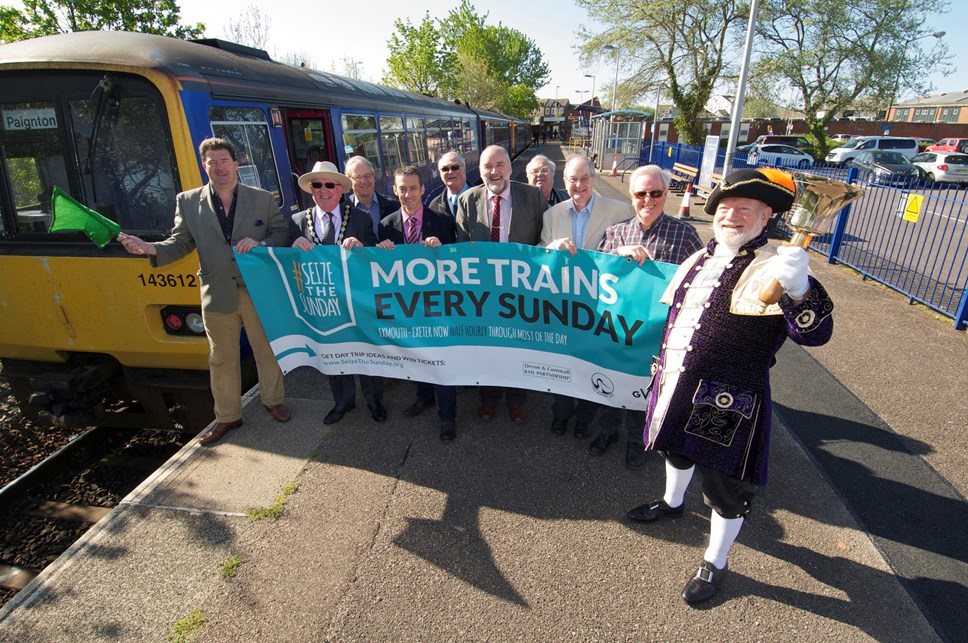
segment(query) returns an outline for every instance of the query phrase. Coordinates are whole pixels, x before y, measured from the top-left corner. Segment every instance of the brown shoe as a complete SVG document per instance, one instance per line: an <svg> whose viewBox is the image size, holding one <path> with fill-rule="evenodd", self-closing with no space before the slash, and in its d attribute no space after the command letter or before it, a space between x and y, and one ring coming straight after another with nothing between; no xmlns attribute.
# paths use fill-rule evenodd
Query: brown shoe
<svg viewBox="0 0 968 643"><path fill-rule="evenodd" d="M510 418L514 424L523 424L525 421L525 412L523 406L510 406L509 409L509 414Z"/></svg>
<svg viewBox="0 0 968 643"><path fill-rule="evenodd" d="M280 404L272 406L264 405L265 409L269 412L275 421L282 423L288 422L291 418L290 410L283 404Z"/></svg>
<svg viewBox="0 0 968 643"><path fill-rule="evenodd" d="M479 416L481 420L486 421L490 421L494 418L496 411L495 405L491 404L481 404L479 410Z"/></svg>
<svg viewBox="0 0 968 643"><path fill-rule="evenodd" d="M233 429L237 428L243 424L242 418L236 421L224 423L220 422L204 434L200 439L200 444L207 445L215 442L222 438L226 433Z"/></svg>

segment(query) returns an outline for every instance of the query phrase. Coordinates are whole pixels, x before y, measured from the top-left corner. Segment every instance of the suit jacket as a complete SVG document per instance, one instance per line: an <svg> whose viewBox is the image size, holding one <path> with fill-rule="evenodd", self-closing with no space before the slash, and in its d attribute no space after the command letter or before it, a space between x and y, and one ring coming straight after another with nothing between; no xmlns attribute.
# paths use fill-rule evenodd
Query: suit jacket
<svg viewBox="0 0 968 643"><path fill-rule="evenodd" d="M230 242L225 239L218 217L209 185L177 194L176 209L173 231L166 240L153 244L158 254L150 257L152 266L162 266L177 260L197 249L200 263L201 305L206 312L231 313L237 310L238 288L246 287L233 252L234 245L246 236L270 246L289 246L289 229L270 192L239 183L235 205L235 215Z"/></svg>
<svg viewBox="0 0 968 643"><path fill-rule="evenodd" d="M447 214L442 214L424 207L422 218L420 233L421 240L431 237L437 237L443 245L456 242L456 225L453 217ZM383 219L380 224L379 237L380 242L388 239L397 244L402 244L406 242L406 238L403 223L402 210L398 210Z"/></svg>
<svg viewBox="0 0 968 643"><path fill-rule="evenodd" d="M340 204L342 214L342 238L355 237L366 246L374 246L377 242L377 238L372 229L370 217L368 212L351 205L348 201L344 200ZM292 215L290 222L290 231L293 241L300 236L313 240L309 227L312 223L312 214L314 207Z"/></svg>
<svg viewBox="0 0 968 643"><path fill-rule="evenodd" d="M456 211L452 211L446 187L444 190L428 203L425 207L425 209L429 209L440 214L448 215L452 217L456 217Z"/></svg>
<svg viewBox="0 0 968 643"><path fill-rule="evenodd" d="M538 245L541 237L542 222L542 213L548 209L548 203L539 189L524 183L511 181L511 217L508 241L529 245ZM490 225L488 215L488 202L491 195L486 186L482 185L465 192L458 197L457 242L476 241L490 241Z"/></svg>
<svg viewBox="0 0 968 643"><path fill-rule="evenodd" d="M628 203L608 198L596 193L594 199L591 215L583 238L582 249L591 250L597 250L609 226L628 220L633 214L631 207ZM554 240L564 238L573 238L573 231L571 209L573 200L569 199L554 206L544 212L544 217L540 244L545 247Z"/></svg>
<svg viewBox="0 0 968 643"><path fill-rule="evenodd" d="M388 215L400 208L400 203L393 198L382 195L378 192L373 192L377 201L379 209L379 217L377 221L373 223L374 232L378 229L379 221ZM351 191L344 194L343 201L368 213L370 212L355 204L354 198L354 193Z"/></svg>

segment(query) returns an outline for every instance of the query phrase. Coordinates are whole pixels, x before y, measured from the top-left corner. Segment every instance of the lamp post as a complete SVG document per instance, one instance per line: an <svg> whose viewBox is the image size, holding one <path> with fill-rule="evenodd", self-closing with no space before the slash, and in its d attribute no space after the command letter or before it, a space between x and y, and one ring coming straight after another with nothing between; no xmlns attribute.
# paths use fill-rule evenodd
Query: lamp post
<svg viewBox="0 0 968 643"><path fill-rule="evenodd" d="M595 90L596 86L595 77L593 74L585 74L584 77L592 79L592 86L590 98L590 103L591 107L594 107Z"/></svg>
<svg viewBox="0 0 968 643"><path fill-rule="evenodd" d="M617 103L617 91L618 69L618 48L612 45L604 45L602 49L612 51L615 59L615 76L613 85L613 89L611 111L615 112Z"/></svg>
<svg viewBox="0 0 968 643"><path fill-rule="evenodd" d="M584 102L583 97L585 93L588 93L588 90L584 90L580 89L581 90L576 90L579 94L580 95L579 106L582 106ZM579 110L579 121L581 124L581 117L583 114L583 110Z"/></svg>
<svg viewBox="0 0 968 643"><path fill-rule="evenodd" d="M899 87L899 82L905 58L903 57L898 67L890 102L885 113L885 121L890 122L891 110L895 105L896 100ZM946 35L946 31L937 31L906 40L904 44L904 55L906 58L907 52L907 47L912 43L925 38L932 37L939 39Z"/></svg>

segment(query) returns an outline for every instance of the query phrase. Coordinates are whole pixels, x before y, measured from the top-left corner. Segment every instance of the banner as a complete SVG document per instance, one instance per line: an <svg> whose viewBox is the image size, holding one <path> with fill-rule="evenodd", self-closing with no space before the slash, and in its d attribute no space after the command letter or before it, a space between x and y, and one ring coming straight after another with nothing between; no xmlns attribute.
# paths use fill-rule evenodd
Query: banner
<svg viewBox="0 0 968 643"><path fill-rule="evenodd" d="M306 364L326 374L358 373L452 385L497 385L556 393L619 407L644 409L651 357L657 352L668 307L657 302L678 266L650 261L641 267L624 257L580 250L574 258L567 252L509 243L459 243L432 249L419 245L397 245L392 251L371 247L343 250L337 246L319 246L306 253L294 248L257 248L236 257L274 352L284 373Z"/></svg>

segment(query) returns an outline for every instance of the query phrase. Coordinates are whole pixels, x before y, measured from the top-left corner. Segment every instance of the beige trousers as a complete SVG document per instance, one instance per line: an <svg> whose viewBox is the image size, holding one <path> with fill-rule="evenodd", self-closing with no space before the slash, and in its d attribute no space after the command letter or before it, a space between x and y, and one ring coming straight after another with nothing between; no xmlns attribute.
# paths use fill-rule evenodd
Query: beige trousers
<svg viewBox="0 0 968 643"><path fill-rule="evenodd" d="M240 288L238 292L238 307L235 313L216 313L203 311L203 320L209 343L209 359L211 388L214 400L215 418L217 422L232 422L242 418L241 388L240 335L242 327L244 327L256 361L261 399L264 405L273 406L284 402L283 375L272 351L247 290Z"/></svg>

